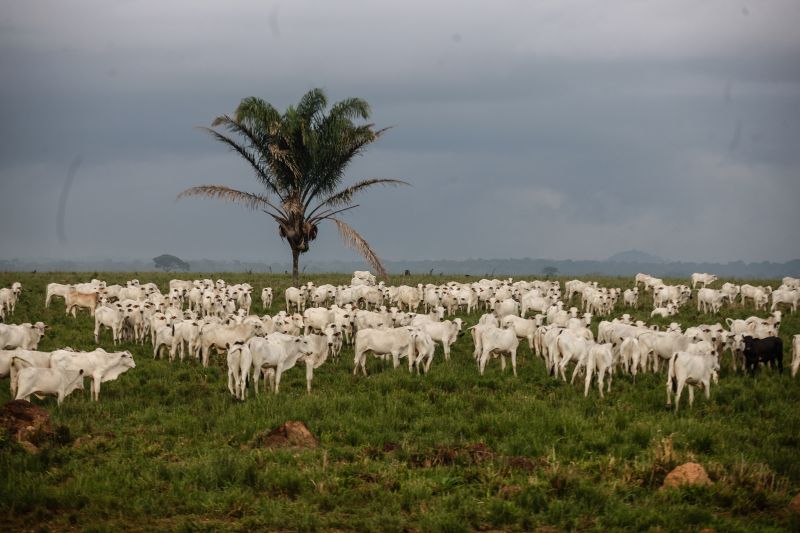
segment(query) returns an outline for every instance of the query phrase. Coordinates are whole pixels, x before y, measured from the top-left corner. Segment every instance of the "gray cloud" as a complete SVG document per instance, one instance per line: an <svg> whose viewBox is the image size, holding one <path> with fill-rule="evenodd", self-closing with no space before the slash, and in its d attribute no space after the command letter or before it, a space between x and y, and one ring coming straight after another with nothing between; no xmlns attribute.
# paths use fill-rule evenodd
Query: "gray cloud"
<svg viewBox="0 0 800 533"><path fill-rule="evenodd" d="M789 260L800 256L800 245L792 232L799 226L800 126L800 38L794 24L800 12L797 3L788 0L750 6L746 17L738 6L722 1L654 4L621 2L485 3L253 2L93 2L6 2L0 18L0 125L0 217L3 257L147 257L167 252L187 257L285 260L289 252L265 217L223 204L193 199L174 202L178 192L192 185L216 182L257 191L245 164L193 127L209 124L215 115L232 111L243 96L260 95L283 109L311 87L324 86L332 101L358 95L372 103L374 123L395 127L350 168L349 178L392 177L413 182L412 188L373 190L347 218L388 259L496 257L602 258L624 249L639 248L668 258L698 260ZM67 245L58 243L56 228L58 196L70 164L78 154L83 158L65 211ZM331 228L324 228L308 259L351 259Z"/></svg>

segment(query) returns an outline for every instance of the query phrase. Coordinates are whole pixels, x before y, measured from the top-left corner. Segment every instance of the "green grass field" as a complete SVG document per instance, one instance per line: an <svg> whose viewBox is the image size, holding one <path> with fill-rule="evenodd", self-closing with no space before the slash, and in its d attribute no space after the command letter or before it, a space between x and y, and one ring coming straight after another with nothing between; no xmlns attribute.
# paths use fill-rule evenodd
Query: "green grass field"
<svg viewBox="0 0 800 533"><path fill-rule="evenodd" d="M370 357L368 378L352 376L352 348L316 371L311 396L305 393L305 371L297 367L285 373L280 395L251 395L246 402L234 401L227 390L225 362L218 355L208 369L193 360L184 363L153 360L151 346L123 345L133 353L138 367L103 385L99 404L89 400L89 390L74 392L59 409L53 398L32 401L51 410L60 439L33 456L7 440L0 441L0 527L4 530L265 530L450 531L491 530L696 531L710 526L720 531L779 531L800 529L800 521L786 506L800 488L800 383L784 373L761 370L755 378L733 374L725 357L718 387L713 387L710 402L699 393L691 410L685 393L678 416L665 407L665 375L615 376L611 392L601 401L595 386L585 400L581 383L570 386L547 376L543 363L522 345L517 379L493 360L481 378L471 357L472 345L468 334L456 343L451 361L444 362L439 348L429 376L414 375ZM25 292L10 323L41 320L52 326L39 349L93 349L93 320L85 313L66 319L60 299L44 310L44 286L49 282L87 281L93 276L117 284L131 278L158 283L164 292L171 274L30 274L0 273L0 287L20 280ZM251 446L255 436L288 420L302 420L321 441L317 450L265 449ZM711 487L658 491L670 469L689 460L702 462L714 483ZM263 286L273 286L277 298L271 312L278 312L289 276L213 274L230 282L248 281L256 288L253 311L263 315L258 296ZM781 328L789 367L791 334L800 333L799 316L786 314ZM685 326L721 319L701 316L690 305L673 319ZM471 281L475 278L417 276L390 280L394 283ZM633 279L599 278L601 286L631 287ZM306 276L317 283L347 283L349 276ZM753 309L724 308L721 317L748 317ZM8 378L0 381L0 402L9 401ZM111 350L110 333L104 333L100 345ZM635 317L650 317L648 301ZM473 325L479 315L464 317Z"/></svg>

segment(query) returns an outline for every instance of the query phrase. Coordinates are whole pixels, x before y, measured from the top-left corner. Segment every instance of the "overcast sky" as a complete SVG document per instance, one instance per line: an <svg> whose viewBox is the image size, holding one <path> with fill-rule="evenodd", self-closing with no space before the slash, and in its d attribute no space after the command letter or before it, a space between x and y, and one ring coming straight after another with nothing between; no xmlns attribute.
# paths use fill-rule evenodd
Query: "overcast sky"
<svg viewBox="0 0 800 533"><path fill-rule="evenodd" d="M539 258L600 260L622 250L639 249L668 259L707 261L784 261L800 257L800 3L796 0L544 1L316 2L0 0L0 258L148 258L167 252L186 258L290 261L290 251L267 216L209 199L174 200L179 191L205 183L259 191L247 164L196 128L234 110L243 96L261 96L282 111L314 86L324 88L331 102L356 95L371 103L375 125L394 127L350 166L346 183L371 177L402 178L414 186L400 189L375 188L345 217L385 259ZM343 248L333 225L325 227L304 260L357 259L356 253ZM64 243L58 238L59 200L72 163L80 160L64 206Z"/></svg>

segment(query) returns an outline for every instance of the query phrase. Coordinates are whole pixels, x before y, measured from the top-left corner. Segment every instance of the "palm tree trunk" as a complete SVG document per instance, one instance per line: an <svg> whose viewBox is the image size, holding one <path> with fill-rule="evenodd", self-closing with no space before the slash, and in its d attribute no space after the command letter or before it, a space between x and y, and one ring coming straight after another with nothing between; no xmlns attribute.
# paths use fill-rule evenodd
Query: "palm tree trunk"
<svg viewBox="0 0 800 533"><path fill-rule="evenodd" d="M299 260L300 250L292 245L292 259L293 263L292 278L292 282L294 287L299 287L299 269L298 271L299 264Z"/></svg>

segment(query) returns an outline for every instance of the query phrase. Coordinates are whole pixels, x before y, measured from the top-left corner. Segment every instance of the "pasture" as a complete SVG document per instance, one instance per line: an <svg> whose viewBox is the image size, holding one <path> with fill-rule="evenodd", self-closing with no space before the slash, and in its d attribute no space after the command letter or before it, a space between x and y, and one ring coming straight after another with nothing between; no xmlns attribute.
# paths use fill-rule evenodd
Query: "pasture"
<svg viewBox="0 0 800 533"><path fill-rule="evenodd" d="M800 489L800 384L789 376L791 334L800 333L800 315L786 313L780 330L784 343L784 374L762 368L755 377L732 373L727 354L723 357L719 385L712 387L710 402L698 393L691 410L685 395L678 415L665 407L665 374L614 375L611 391L601 401L595 386L584 399L582 379L573 386L548 376L543 363L521 342L517 378L493 360L479 377L469 335L459 338L447 363L438 348L429 375L416 375L369 356L369 377L353 376L352 346L316 370L312 394L306 394L304 369L295 367L284 375L279 395L251 393L246 402L235 401L228 392L224 356L214 356L208 369L194 361L153 360L151 345L122 344L133 353L137 367L105 385L99 403L90 401L89 390L72 393L58 409L53 398L32 401L51 411L58 440L33 456L7 440L0 441L0 525L5 530L267 530L448 531L489 530L697 531L708 526L720 531L776 531L800 529L800 519L786 508ZM24 293L10 322L43 321L51 327L38 349L94 349L93 321L85 311L67 318L60 298L44 310L45 285L49 282L74 283L95 277L117 284L132 278L156 282L163 291L171 278L220 277L229 282L248 282L254 286L253 312L263 314L258 293L267 285L276 291L271 314L282 308L282 295L291 278L283 275L113 273L1 273L0 287L21 281ZM258 435L290 420L302 420L321 441L317 449L268 449L252 445ZM637 312L618 305L612 317L627 312L650 323L691 325L767 313L726 306L718 316L697 314L693 301L670 319L651 319L649 296ZM713 482L712 486L659 492L664 477L673 467L691 460L703 464ZM393 284L477 280L473 278L412 276L391 278ZM316 283L349 283L347 275L303 276ZM634 279L597 278L602 286L630 288ZM0 404L11 399L7 377L0 381ZM112 349L110 333L101 335L101 346ZM475 325L480 312L460 317Z"/></svg>

